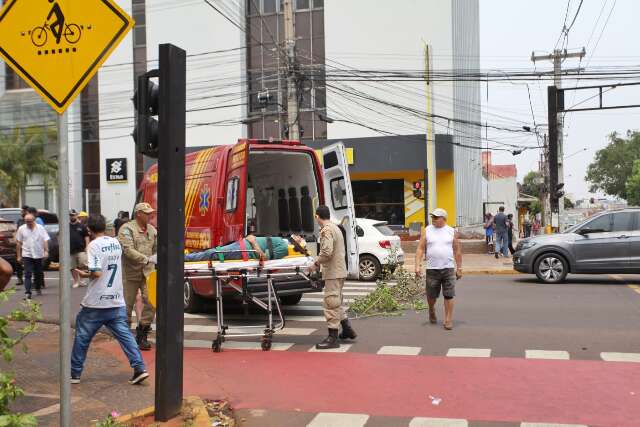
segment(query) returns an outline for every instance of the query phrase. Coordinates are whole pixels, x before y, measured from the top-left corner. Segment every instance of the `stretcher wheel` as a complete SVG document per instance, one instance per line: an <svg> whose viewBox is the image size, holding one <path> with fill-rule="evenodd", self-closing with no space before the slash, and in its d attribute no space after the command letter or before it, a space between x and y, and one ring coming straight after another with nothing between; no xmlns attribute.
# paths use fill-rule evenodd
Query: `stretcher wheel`
<svg viewBox="0 0 640 427"><path fill-rule="evenodd" d="M263 351L268 351L271 349L272 343L271 338L269 337L263 337L261 343L261 347Z"/></svg>
<svg viewBox="0 0 640 427"><path fill-rule="evenodd" d="M222 341L221 337L218 337L212 341L212 351L215 352L221 352L222 350Z"/></svg>

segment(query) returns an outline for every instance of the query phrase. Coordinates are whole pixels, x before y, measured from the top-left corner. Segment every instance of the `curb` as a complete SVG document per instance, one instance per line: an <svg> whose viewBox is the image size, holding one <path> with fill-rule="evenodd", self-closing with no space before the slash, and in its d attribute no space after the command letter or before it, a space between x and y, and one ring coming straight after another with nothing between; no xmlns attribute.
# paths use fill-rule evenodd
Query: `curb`
<svg viewBox="0 0 640 427"><path fill-rule="evenodd" d="M192 410L192 417L190 426L197 427L211 427L211 422L205 404L202 399L196 396L190 396L183 399L183 404L188 403ZM127 423L137 418L151 415L154 413L155 407L151 406L132 413L123 415L117 418L116 421L120 423ZM160 427L169 423L170 421L166 423L159 422L152 425L156 425Z"/></svg>

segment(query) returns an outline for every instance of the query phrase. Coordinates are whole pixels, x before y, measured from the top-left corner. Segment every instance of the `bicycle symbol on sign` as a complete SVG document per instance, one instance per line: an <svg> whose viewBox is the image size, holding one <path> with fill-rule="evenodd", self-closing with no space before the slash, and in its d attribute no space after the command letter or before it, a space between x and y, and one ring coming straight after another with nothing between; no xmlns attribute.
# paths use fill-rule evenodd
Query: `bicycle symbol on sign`
<svg viewBox="0 0 640 427"><path fill-rule="evenodd" d="M33 45L37 47L42 47L47 43L49 31L55 39L56 44L60 44L62 37L70 44L75 44L80 40L81 34L81 27L75 23L66 24L65 17L57 1L53 0L47 0L51 3L54 3L47 17L42 26L37 26L29 32ZM56 19L52 24L47 24L52 17Z"/></svg>

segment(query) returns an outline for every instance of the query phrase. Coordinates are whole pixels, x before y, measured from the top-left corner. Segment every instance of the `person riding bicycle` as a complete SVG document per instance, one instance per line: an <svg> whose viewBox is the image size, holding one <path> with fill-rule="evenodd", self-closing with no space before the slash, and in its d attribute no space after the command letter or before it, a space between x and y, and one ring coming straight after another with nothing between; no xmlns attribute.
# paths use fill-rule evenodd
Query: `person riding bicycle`
<svg viewBox="0 0 640 427"><path fill-rule="evenodd" d="M59 44L64 30L65 17L57 1L53 0L49 0L49 3L54 3L47 17L48 22L54 14L55 15L56 21L48 26L56 39L56 43Z"/></svg>

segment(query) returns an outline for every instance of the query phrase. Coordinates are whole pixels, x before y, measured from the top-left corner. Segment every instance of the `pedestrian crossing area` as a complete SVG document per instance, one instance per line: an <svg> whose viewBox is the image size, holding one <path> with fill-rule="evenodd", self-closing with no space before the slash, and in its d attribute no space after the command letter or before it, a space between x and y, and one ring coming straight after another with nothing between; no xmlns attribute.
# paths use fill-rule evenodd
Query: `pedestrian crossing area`
<svg viewBox="0 0 640 427"><path fill-rule="evenodd" d="M276 332L270 351L299 351L316 352L315 342L326 334L326 325L322 307L322 293L306 294L297 305L282 307L286 323L285 328ZM256 325L254 337L228 338L223 345L223 350L261 350L260 338L266 323L266 316L263 311L253 310L245 315L240 307L231 307L228 314L225 310L225 321L228 325L227 334L246 333L248 325ZM214 308L210 307L208 313L184 314L184 348L211 349L212 342L218 331ZM440 354L435 354L425 347L384 345L370 352L383 356L388 355L416 356L423 355L438 355L454 358L487 358L496 357L491 348L477 348L453 347ZM365 296L376 289L376 282L347 281L343 290L344 304L347 305L357 297ZM528 359L551 360L572 360L570 352L558 349L551 350L532 348L523 350L522 354L515 356ZM625 362L640 363L640 353L601 352L598 359L607 362ZM353 343L342 343L339 349L322 350L323 353L344 353L361 350L355 349ZM150 336L150 341L154 342L154 337ZM275 314L274 321L278 322ZM155 330L155 323L151 328Z"/></svg>

